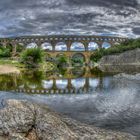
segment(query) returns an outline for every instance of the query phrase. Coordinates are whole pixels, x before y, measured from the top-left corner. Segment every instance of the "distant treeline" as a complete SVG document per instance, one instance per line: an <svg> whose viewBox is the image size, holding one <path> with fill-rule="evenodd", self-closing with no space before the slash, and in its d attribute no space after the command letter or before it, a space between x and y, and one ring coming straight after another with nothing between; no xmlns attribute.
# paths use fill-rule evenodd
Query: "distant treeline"
<svg viewBox="0 0 140 140"><path fill-rule="evenodd" d="M110 55L120 53L122 53L126 51L131 50L138 48L140 48L140 38L136 39L130 39L126 41L121 43L122 44L114 45L114 46L107 49L103 48L95 50L95 51L91 57L91 60L95 62L98 62L102 57L106 55Z"/></svg>

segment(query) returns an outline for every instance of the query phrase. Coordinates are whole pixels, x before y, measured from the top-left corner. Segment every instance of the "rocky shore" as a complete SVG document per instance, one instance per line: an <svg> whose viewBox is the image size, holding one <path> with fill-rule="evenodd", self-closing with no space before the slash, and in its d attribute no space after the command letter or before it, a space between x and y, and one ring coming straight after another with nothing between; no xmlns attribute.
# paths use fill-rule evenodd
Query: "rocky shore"
<svg viewBox="0 0 140 140"><path fill-rule="evenodd" d="M99 60L99 64L100 66L109 65L140 65L140 49L138 48L133 50L132 50L124 52L125 53L115 54L113 55L109 55L102 57L100 61Z"/></svg>
<svg viewBox="0 0 140 140"><path fill-rule="evenodd" d="M52 111L48 108L43 106L26 101L9 100L1 103L3 107L0 110L0 140L135 140L135 137L131 135L124 133L109 131L83 124L69 118L59 115Z"/></svg>

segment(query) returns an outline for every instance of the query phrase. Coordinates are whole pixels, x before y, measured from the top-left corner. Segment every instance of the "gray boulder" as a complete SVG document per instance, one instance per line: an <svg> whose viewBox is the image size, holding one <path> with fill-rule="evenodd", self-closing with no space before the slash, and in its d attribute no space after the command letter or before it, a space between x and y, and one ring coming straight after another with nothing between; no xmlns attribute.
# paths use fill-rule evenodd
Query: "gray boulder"
<svg viewBox="0 0 140 140"><path fill-rule="evenodd" d="M99 64L100 66L105 65L140 65L140 49L138 48L133 50L132 50L124 52L125 53L121 53L112 55L103 56L99 62Z"/></svg>
<svg viewBox="0 0 140 140"><path fill-rule="evenodd" d="M66 117L59 115L52 111L48 108L41 105L36 104L26 101L8 100L0 111L0 140L135 140L135 137L131 135L123 133L110 131L103 130L95 127L86 125Z"/></svg>

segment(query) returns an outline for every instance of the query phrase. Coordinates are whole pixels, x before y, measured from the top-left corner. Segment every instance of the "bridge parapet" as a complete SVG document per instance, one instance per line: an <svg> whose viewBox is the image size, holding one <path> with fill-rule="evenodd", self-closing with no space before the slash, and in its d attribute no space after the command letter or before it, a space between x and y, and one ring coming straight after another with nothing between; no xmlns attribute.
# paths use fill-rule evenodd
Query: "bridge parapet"
<svg viewBox="0 0 140 140"><path fill-rule="evenodd" d="M0 39L1 42L5 42L9 43L7 42L22 43L30 43L34 42L38 44L39 43L48 42L52 43L63 42L67 42L65 43L70 42L122 42L128 40L127 38L116 37L106 36L76 36L68 35L70 36L64 35L56 35L58 36L54 35L56 36L28 36L8 38L4 38Z"/></svg>

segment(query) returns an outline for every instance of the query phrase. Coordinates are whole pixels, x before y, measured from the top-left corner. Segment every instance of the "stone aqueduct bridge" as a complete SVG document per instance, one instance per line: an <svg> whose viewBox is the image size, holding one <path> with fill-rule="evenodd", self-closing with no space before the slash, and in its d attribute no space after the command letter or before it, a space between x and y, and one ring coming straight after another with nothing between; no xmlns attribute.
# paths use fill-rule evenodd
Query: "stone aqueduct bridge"
<svg viewBox="0 0 140 140"><path fill-rule="evenodd" d="M53 58L57 56L57 55L62 53L66 55L66 56L70 58L71 57L76 53L77 53L77 51L75 51L71 50L71 47L74 42L78 42L82 43L84 47L84 51L78 51L79 54L80 52L84 57L87 63L90 57L93 52L94 51L89 51L89 49L88 47L90 42L94 42L98 44L99 48L101 48L103 43L106 42L110 44L111 46L111 48L114 44L118 44L127 40L129 39L125 38L118 37L102 36L88 36L70 35L54 35L56 36L50 35L52 36L29 36L21 37L5 38L1 38L0 40L0 44L3 44L1 45L6 46L6 44L12 44L13 48L13 55L16 51L16 48L17 44L23 44L23 46L26 46L31 43L36 43L39 48L43 43L50 43L52 47L52 50L49 50L48 52ZM63 42L65 43L67 48L66 51L57 51L56 44L61 42Z"/></svg>

